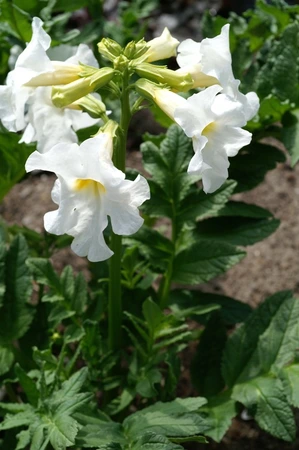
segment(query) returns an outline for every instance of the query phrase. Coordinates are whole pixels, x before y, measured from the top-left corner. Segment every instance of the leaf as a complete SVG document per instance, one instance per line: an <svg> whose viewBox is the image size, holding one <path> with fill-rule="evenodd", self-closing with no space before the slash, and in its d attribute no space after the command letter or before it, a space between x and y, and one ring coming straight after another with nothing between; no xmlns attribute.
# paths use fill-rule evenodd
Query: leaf
<svg viewBox="0 0 299 450"><path fill-rule="evenodd" d="M299 109L285 113L282 120L282 126L283 124L282 133L282 139L285 146L289 152L291 156L291 162L293 167L299 160Z"/></svg>
<svg viewBox="0 0 299 450"><path fill-rule="evenodd" d="M271 94L266 97L262 99L258 113L261 122L268 123L272 124L276 122L281 121L281 119L284 115L284 113L290 109L290 102L287 100L283 102L278 99L275 95Z"/></svg>
<svg viewBox="0 0 299 450"><path fill-rule="evenodd" d="M267 172L275 168L277 163L285 161L285 156L278 148L269 145L253 142L238 153L235 157L230 160L229 177L239 182L234 192L240 192L250 190L261 182L264 178Z"/></svg>
<svg viewBox="0 0 299 450"><path fill-rule="evenodd" d="M196 284L205 282L218 275L226 271L231 267L238 262L245 256L245 252L237 248L225 243L221 243L210 241L203 241L195 243L187 249L182 251L176 255L174 260L172 280L175 282L187 284Z"/></svg>
<svg viewBox="0 0 299 450"><path fill-rule="evenodd" d="M171 442L165 437L152 432L147 432L141 436L129 447L133 450L178 450L183 449L183 447Z"/></svg>
<svg viewBox="0 0 299 450"><path fill-rule="evenodd" d="M165 403L159 402L133 414L126 418L123 424L126 434L133 439L138 435L142 434L149 431L165 436L178 437L185 437L195 435L203 432L209 427L204 418L195 413L202 405L206 403L206 399L199 397L196 398L176 399L174 401Z"/></svg>
<svg viewBox="0 0 299 450"><path fill-rule="evenodd" d="M8 192L25 174L25 162L34 149L34 146L29 146L25 144L18 144L19 136L14 133L6 132L0 125L0 158L1 162L0 171L0 202Z"/></svg>
<svg viewBox="0 0 299 450"><path fill-rule="evenodd" d="M285 343L293 337L293 320L291 330L288 329L288 315L293 308L294 300L290 291L282 291L266 299L249 317L244 324L239 327L229 338L227 342L223 357L223 375L227 385L231 387L238 381L243 381L259 375L263 370L266 359L268 368L269 362L273 363L277 360L279 364L286 359L280 351L280 348L284 348ZM267 334L268 338L273 332L277 333L273 345L270 342L266 344ZM276 321L280 321L279 326L280 329L275 331ZM288 359L293 350L292 346L287 352ZM260 347L261 336L266 336L263 340L265 343ZM288 330L286 340L282 339L286 330ZM267 347L266 352L270 354L265 354L265 347ZM263 347L263 353L260 351Z"/></svg>
<svg viewBox="0 0 299 450"><path fill-rule="evenodd" d="M33 419L34 421L34 416L35 414L33 408L32 408L27 407L26 411L22 411L15 414L6 414L5 418L4 419L0 425L0 430L6 430L18 427L25 426L29 426L32 421Z"/></svg>
<svg viewBox="0 0 299 450"><path fill-rule="evenodd" d="M206 194L201 190L196 192L192 192L185 200L177 216L177 221L180 227L181 226L188 221L194 221L198 219L202 219L209 216L214 216L218 211L222 209L230 197L232 195L237 184L234 180L229 180L224 183L219 189L211 194Z"/></svg>
<svg viewBox="0 0 299 450"><path fill-rule="evenodd" d="M266 63L261 67L256 76L254 88L262 98L272 93L282 101L288 100L295 103L298 99L298 69L296 60L299 41L298 31L299 29L299 24L295 22L285 27L281 37L278 41L274 41L267 56ZM289 82L285 82L286 78Z"/></svg>
<svg viewBox="0 0 299 450"><path fill-rule="evenodd" d="M147 202L153 215L160 216L163 211L159 205L159 199L162 198L163 209L168 216L173 217L180 204L189 192L191 186L197 179L187 174L187 168L193 153L191 142L179 126L173 124L167 131L165 139L163 139L159 146L155 145L152 141L148 141L142 144L141 148L145 170L152 175L151 187L153 187L153 193L151 190L152 201Z"/></svg>
<svg viewBox="0 0 299 450"><path fill-rule="evenodd" d="M0 345L0 375L1 375L7 372L10 368L13 363L14 359L14 355L13 348L9 346Z"/></svg>
<svg viewBox="0 0 299 450"><path fill-rule="evenodd" d="M59 278L55 271L54 271L53 267L51 263L48 259L42 258L29 258L27 263L35 278L38 283L49 286L57 293L62 293L62 290Z"/></svg>
<svg viewBox="0 0 299 450"><path fill-rule="evenodd" d="M34 380L28 376L26 372L23 370L19 364L15 364L15 371L17 376L19 380L19 382L25 393L29 401L33 406L37 407L39 397L39 393Z"/></svg>
<svg viewBox="0 0 299 450"><path fill-rule="evenodd" d="M249 246L264 239L276 231L280 223L278 219L271 218L263 219L257 219L242 217L218 217L216 218L211 218L197 224L196 233L199 239L203 239L212 240L220 242L225 242L234 245Z"/></svg>
<svg viewBox="0 0 299 450"><path fill-rule="evenodd" d="M6 0L1 0L0 4L1 10L1 20L4 21L4 20L8 22L14 31L16 36L25 42L29 42L31 38L32 32L30 24L30 15L26 12L21 9L15 4L17 2Z"/></svg>
<svg viewBox="0 0 299 450"><path fill-rule="evenodd" d="M211 437L215 441L219 443L230 426L233 418L237 413L236 405L235 401L231 397L231 391L226 391L208 400L208 404L203 406L199 411L207 414L210 420L211 428L205 431L205 435Z"/></svg>
<svg viewBox="0 0 299 450"><path fill-rule="evenodd" d="M33 308L27 303L30 299L32 291L32 280L28 269L25 263L28 256L28 248L25 240L22 235L17 235L13 240L6 254L5 275L5 282L6 286L4 302L0 310L0 342L8 342L22 337L28 329L33 319Z"/></svg>
<svg viewBox="0 0 299 450"><path fill-rule="evenodd" d="M246 383L236 385L233 390L233 399L242 403L249 408L256 404L256 409L255 418L260 427L274 436L287 441L294 441L296 432L295 422L291 407L289 406L280 381L273 378L259 377L253 379Z"/></svg>
<svg viewBox="0 0 299 450"><path fill-rule="evenodd" d="M170 240L169 240L157 231L149 228L150 227L143 226L139 231L129 238L125 238L124 241L125 244L133 245L137 245L140 252L150 263L152 266L161 270L165 270L167 267L168 261L171 256L173 252L173 245Z"/></svg>
<svg viewBox="0 0 299 450"><path fill-rule="evenodd" d="M142 311L146 321L146 323L150 331L150 335L154 338L155 332L159 327L164 318L164 316L161 310L157 304L150 299L146 299L142 306Z"/></svg>
<svg viewBox="0 0 299 450"><path fill-rule="evenodd" d="M283 387L289 403L293 406L297 408L299 407L299 364L293 364L289 366L284 368L283 368L279 374L282 379Z"/></svg>
<svg viewBox="0 0 299 450"><path fill-rule="evenodd" d="M250 306L236 299L229 297L216 294L200 292L193 292L193 301L203 306L213 304L219 305L221 309L219 311L224 321L228 324L235 324L243 322L248 318L252 311Z"/></svg>
<svg viewBox="0 0 299 450"><path fill-rule="evenodd" d="M215 395L222 390L225 384L221 372L221 367L222 355L226 341L226 330L220 315L218 312L214 312L209 319L199 341L191 367L191 375L192 383L200 394L206 397L209 397Z"/></svg>
<svg viewBox="0 0 299 450"><path fill-rule="evenodd" d="M17 446L15 450L19 450L23 449L29 445L31 440L29 429L28 430L24 430L17 434L17 437L18 441Z"/></svg>
<svg viewBox="0 0 299 450"><path fill-rule="evenodd" d="M75 444L75 438L78 432L79 428L77 421L69 416L62 415L57 415L50 421L47 415L47 428L50 442L54 449L55 450L64 450L65 448Z"/></svg>
<svg viewBox="0 0 299 450"><path fill-rule="evenodd" d="M80 447L96 448L100 447L104 445L118 443L123 445L126 441L122 428L121 424L114 422L103 422L102 423L92 424L88 424L81 429L78 433L76 440L76 445Z"/></svg>

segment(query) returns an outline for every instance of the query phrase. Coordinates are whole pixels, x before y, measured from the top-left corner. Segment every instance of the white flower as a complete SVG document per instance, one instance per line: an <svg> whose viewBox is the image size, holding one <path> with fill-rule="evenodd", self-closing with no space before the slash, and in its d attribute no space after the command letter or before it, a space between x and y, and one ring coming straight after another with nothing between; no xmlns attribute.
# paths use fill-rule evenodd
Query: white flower
<svg viewBox="0 0 299 450"><path fill-rule="evenodd" d="M49 49L51 41L50 37L42 28L43 23L39 18L35 17L32 23L32 28L33 32L31 41L17 59L15 69L8 73L6 82L6 86L0 86L0 95L1 99L0 108L0 118L4 126L10 131L19 131L24 129L28 124L29 130L27 128L23 141L30 142L29 136L36 136L41 133L37 130L32 122L28 123L27 109L31 110L28 115L32 119L35 110L41 111L41 98L45 98L45 112L44 119L50 118L52 114L57 116L56 108L50 111L51 101L51 90L43 88L37 88L35 86L67 83L78 78L78 73L80 69L78 65L79 61L89 65L98 66L97 62L88 46L81 44L77 49L72 51L72 56L64 62L58 61L51 61L46 52ZM60 131L57 133L61 135L64 126L63 121L64 115L69 116L69 113L59 113L61 118L60 123ZM33 107L35 100L38 105ZM43 145L39 144L39 148L42 149ZM36 94L37 89L41 90ZM96 123L94 121L89 124Z"/></svg>
<svg viewBox="0 0 299 450"><path fill-rule="evenodd" d="M38 87L28 102L28 112L26 117L28 124L19 143L24 142L28 144L33 142L37 142L37 150L42 153L46 152L59 142L70 143L78 143L76 131L80 129L92 126L99 123L99 120L91 118L88 114L80 110L58 108L54 106L51 100L51 87Z"/></svg>
<svg viewBox="0 0 299 450"><path fill-rule="evenodd" d="M232 62L229 44L229 24L223 26L220 35L213 38L207 38L198 43L190 39L184 41L179 45L178 50L177 62L181 68L194 65L199 65L200 71L213 79L205 85L214 84L215 78L223 89L222 93L227 95L235 101L240 102L243 107L242 113L244 116L244 126L248 120L253 118L259 107L259 99L253 91L245 95L239 91L240 80L235 80L232 69Z"/></svg>
<svg viewBox="0 0 299 450"><path fill-rule="evenodd" d="M47 231L58 235L66 233L74 237L71 249L80 256L87 256L90 261L101 261L110 257L113 253L106 244L103 233L108 224L108 216L110 216L112 228L115 233L121 235L130 235L134 233L141 227L143 220L140 216L137 208L149 197L149 187L147 181L140 175L133 181L125 180L125 174L114 167L111 159L112 149L112 137L107 133L102 133L93 138L88 139L79 146L75 144L58 144L46 153L42 154L36 151L27 159L26 170L31 171L37 169L55 172L58 178L52 190L52 199L60 207L56 210L49 212L44 216L44 224Z"/></svg>
<svg viewBox="0 0 299 450"><path fill-rule="evenodd" d="M217 94L221 91L221 87L216 85L209 87L203 91L193 95L186 100L183 105L181 101L179 106L174 110L174 119L183 129L188 137L192 138L195 153L189 164L188 173L202 176L203 188L206 193L211 193L218 189L228 177L229 157L235 156L242 147L248 145L251 140L251 133L241 128L243 121L240 104L234 101L228 96L224 94Z"/></svg>
<svg viewBox="0 0 299 450"><path fill-rule="evenodd" d="M165 27L161 35L161 36L155 38L147 42L147 45L149 48L145 54L141 58L143 61L150 62L169 58L176 55L176 50L179 44L178 40L172 36L168 29Z"/></svg>

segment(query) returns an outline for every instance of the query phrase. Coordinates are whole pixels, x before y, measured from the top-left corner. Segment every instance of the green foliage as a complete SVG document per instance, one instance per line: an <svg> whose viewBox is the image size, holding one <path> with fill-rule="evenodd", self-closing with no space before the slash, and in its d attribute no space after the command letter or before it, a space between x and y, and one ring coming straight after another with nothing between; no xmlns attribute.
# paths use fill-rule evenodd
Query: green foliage
<svg viewBox="0 0 299 450"><path fill-rule="evenodd" d="M20 137L13 133L6 132L0 125L0 158L1 162L0 171L0 201L14 185L24 177L25 173L25 163L28 157L34 149L34 146L29 146L25 144L19 144Z"/></svg>
<svg viewBox="0 0 299 450"><path fill-rule="evenodd" d="M54 450L63 450L75 444L75 439L79 430L81 427L77 420L73 418L73 414L88 402L89 402L92 396L88 393L79 393L87 378L87 371L85 367L74 374L67 380L62 383L60 388L55 390L55 381L50 386L45 384L45 375L44 368L42 365L40 374L39 389L31 389L36 384L19 367L17 371L21 384L24 389L29 401L33 399L33 404L24 404L20 405L1 403L0 406L9 412L0 426L0 430L4 430L22 427L28 427L18 435L18 449L23 449L31 442L31 449L38 450L45 448L49 442Z"/></svg>
<svg viewBox="0 0 299 450"><path fill-rule="evenodd" d="M28 250L26 242L23 236L19 235L14 238L8 250L4 242L0 240L0 358L1 362L0 367L0 375L9 370L14 359L14 352L13 342L17 339L21 338L27 331L32 321L34 312L29 303L32 291L32 279L26 264L25 265L28 255Z"/></svg>

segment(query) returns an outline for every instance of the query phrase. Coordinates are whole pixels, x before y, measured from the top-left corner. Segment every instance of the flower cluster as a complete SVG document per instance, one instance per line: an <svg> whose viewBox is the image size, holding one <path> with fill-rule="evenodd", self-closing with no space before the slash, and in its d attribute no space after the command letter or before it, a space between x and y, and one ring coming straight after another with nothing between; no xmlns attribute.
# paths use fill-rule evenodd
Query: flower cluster
<svg viewBox="0 0 299 450"><path fill-rule="evenodd" d="M144 97L153 101L181 127L193 143L194 155L189 163L188 172L202 177L204 191L210 193L218 189L228 176L229 157L235 156L241 148L250 142L252 134L242 129L258 110L259 102L255 93L242 94L239 90L239 81L234 78L229 47L229 25L224 26L219 36L198 43L188 39L180 43L165 29L161 36L148 42L143 40L129 43L124 49L114 41L104 38L98 45L98 51L114 66L100 68L91 50L84 44L70 50L71 54L65 61L51 60L49 56L51 39L43 29L43 21L34 17L32 25L32 39L16 61L15 67L8 75L5 87L0 85L0 119L7 129L15 132L24 130L21 142L37 142L37 150L29 158L26 165L26 171L39 170L53 171L58 177L52 191L52 198L59 208L46 214L44 220L46 231L57 234L67 233L74 237L72 248L79 256L87 256L90 261L99 261L109 258L113 253L106 244L103 233L107 226L109 215L113 232L120 235L129 235L135 233L143 223L137 208L149 197L149 188L146 180L140 175L133 181L125 180L124 167L113 163L125 158L115 155L114 148L119 153L125 147L120 143L126 134L131 115L136 111ZM113 93L121 98L123 120L120 125L108 119L106 108L97 91L107 85ZM79 145L76 130L96 124L100 129L97 134ZM178 69L174 71L151 63L177 55ZM135 89L140 97L132 108L129 99L129 87ZM193 88L197 92L187 98L180 96L178 92L185 92ZM140 77L136 82L129 86L129 79L134 74ZM52 55L58 54L62 50L53 48Z"/></svg>

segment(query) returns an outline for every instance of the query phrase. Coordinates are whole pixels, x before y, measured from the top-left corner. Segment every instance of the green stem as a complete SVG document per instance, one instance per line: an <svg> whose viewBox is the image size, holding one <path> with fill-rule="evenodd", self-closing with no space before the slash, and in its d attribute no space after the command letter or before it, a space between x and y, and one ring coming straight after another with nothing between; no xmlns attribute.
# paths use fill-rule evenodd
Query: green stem
<svg viewBox="0 0 299 450"><path fill-rule="evenodd" d="M168 304L172 278L173 269L173 265L175 254L175 245L177 234L176 217L176 213L174 203L172 203L172 235L173 251L171 256L169 260L167 270L161 282L159 291L160 297L160 305L161 309L166 308Z"/></svg>
<svg viewBox="0 0 299 450"><path fill-rule="evenodd" d="M109 288L108 311L108 336L109 348L111 351L115 351L121 348L122 342L122 318L123 314L122 307L121 278L121 265L122 247L121 236L115 234L112 230L111 234L110 247L114 254L110 259L109 266ZM131 113L129 99L129 73L127 69L123 73L123 81L121 97L121 116L119 138L118 145L115 150L113 156L114 166L125 173L126 149L127 137L128 129L131 117Z"/></svg>

